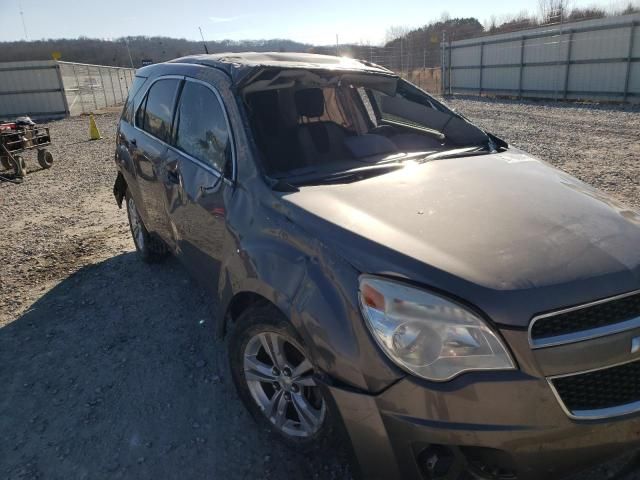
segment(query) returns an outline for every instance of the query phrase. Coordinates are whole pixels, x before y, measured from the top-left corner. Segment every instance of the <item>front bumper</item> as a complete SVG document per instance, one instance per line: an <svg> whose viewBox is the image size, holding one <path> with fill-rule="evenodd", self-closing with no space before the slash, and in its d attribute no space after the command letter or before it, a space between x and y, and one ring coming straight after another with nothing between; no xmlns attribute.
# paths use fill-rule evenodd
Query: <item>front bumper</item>
<svg viewBox="0 0 640 480"><path fill-rule="evenodd" d="M470 469L476 472L494 472L495 477L485 474L486 478L551 479L612 459L640 445L640 413L606 420L578 421L569 418L557 400L544 376L533 375L524 369L518 372L470 373L446 383L431 383L408 376L376 396L332 386L329 389L350 435L363 479L455 479L462 470ZM425 464L437 457L442 459L450 454L449 458L429 474Z"/></svg>

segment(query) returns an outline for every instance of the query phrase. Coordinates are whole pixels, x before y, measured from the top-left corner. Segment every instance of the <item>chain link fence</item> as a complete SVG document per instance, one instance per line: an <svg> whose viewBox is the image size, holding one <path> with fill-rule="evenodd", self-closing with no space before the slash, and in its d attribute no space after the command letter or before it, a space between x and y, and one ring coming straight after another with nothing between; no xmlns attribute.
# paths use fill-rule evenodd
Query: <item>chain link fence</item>
<svg viewBox="0 0 640 480"><path fill-rule="evenodd" d="M135 69L76 63L59 61L59 66L70 115L74 116L92 112L107 107L122 105L126 99L130 87L135 75Z"/></svg>
<svg viewBox="0 0 640 480"><path fill-rule="evenodd" d="M407 42L403 46L403 39L400 39L400 46L394 47L386 47L370 49L370 53L365 59L394 71L401 77L415 84L424 90L432 94L442 94L442 89L441 76L442 70L440 66L441 60L440 52L434 52L432 48L422 48L418 45Z"/></svg>
<svg viewBox="0 0 640 480"><path fill-rule="evenodd" d="M442 94L442 52L440 39L434 37L425 42L412 41L406 38L398 38L395 44L382 47L371 45L341 45L334 47L315 47L312 51L316 53L349 57L371 62L389 69L393 71L403 78L407 79L429 93L437 95Z"/></svg>

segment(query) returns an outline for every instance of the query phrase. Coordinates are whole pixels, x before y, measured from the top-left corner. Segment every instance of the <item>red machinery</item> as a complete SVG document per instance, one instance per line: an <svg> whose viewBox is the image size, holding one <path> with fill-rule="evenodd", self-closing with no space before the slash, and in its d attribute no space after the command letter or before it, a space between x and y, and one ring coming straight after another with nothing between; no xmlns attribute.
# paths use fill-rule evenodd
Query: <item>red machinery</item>
<svg viewBox="0 0 640 480"><path fill-rule="evenodd" d="M48 128L43 127L39 127L27 118L22 118L12 122L0 122L0 170L13 170L15 178L23 178L26 174L26 167L24 159L20 154L29 149L37 149L38 153L38 161L42 168L49 169L52 165L53 161L53 157L50 151L45 148L43 148L51 144L51 140Z"/></svg>

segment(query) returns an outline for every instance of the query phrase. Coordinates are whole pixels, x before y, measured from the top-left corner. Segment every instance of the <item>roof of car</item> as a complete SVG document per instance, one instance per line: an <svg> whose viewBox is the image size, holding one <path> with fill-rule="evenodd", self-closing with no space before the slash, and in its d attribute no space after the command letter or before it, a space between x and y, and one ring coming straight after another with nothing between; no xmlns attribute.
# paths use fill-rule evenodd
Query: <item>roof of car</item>
<svg viewBox="0 0 640 480"><path fill-rule="evenodd" d="M235 83L253 71L266 68L302 69L357 71L376 73L393 74L390 70L366 61L343 57L307 53L277 52L243 52L241 53L227 53L196 55L186 56L172 60L167 63L174 63L197 64L214 67L225 71L231 76Z"/></svg>

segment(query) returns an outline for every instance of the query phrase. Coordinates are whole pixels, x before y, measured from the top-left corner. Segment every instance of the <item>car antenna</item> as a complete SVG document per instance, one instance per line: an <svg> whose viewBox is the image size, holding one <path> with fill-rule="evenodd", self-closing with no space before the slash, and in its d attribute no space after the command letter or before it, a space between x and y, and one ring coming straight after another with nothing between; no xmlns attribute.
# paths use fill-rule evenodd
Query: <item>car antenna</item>
<svg viewBox="0 0 640 480"><path fill-rule="evenodd" d="M203 42L204 49L206 54L209 54L207 46L205 41L204 38L201 27L198 27L200 32L201 37Z"/></svg>

